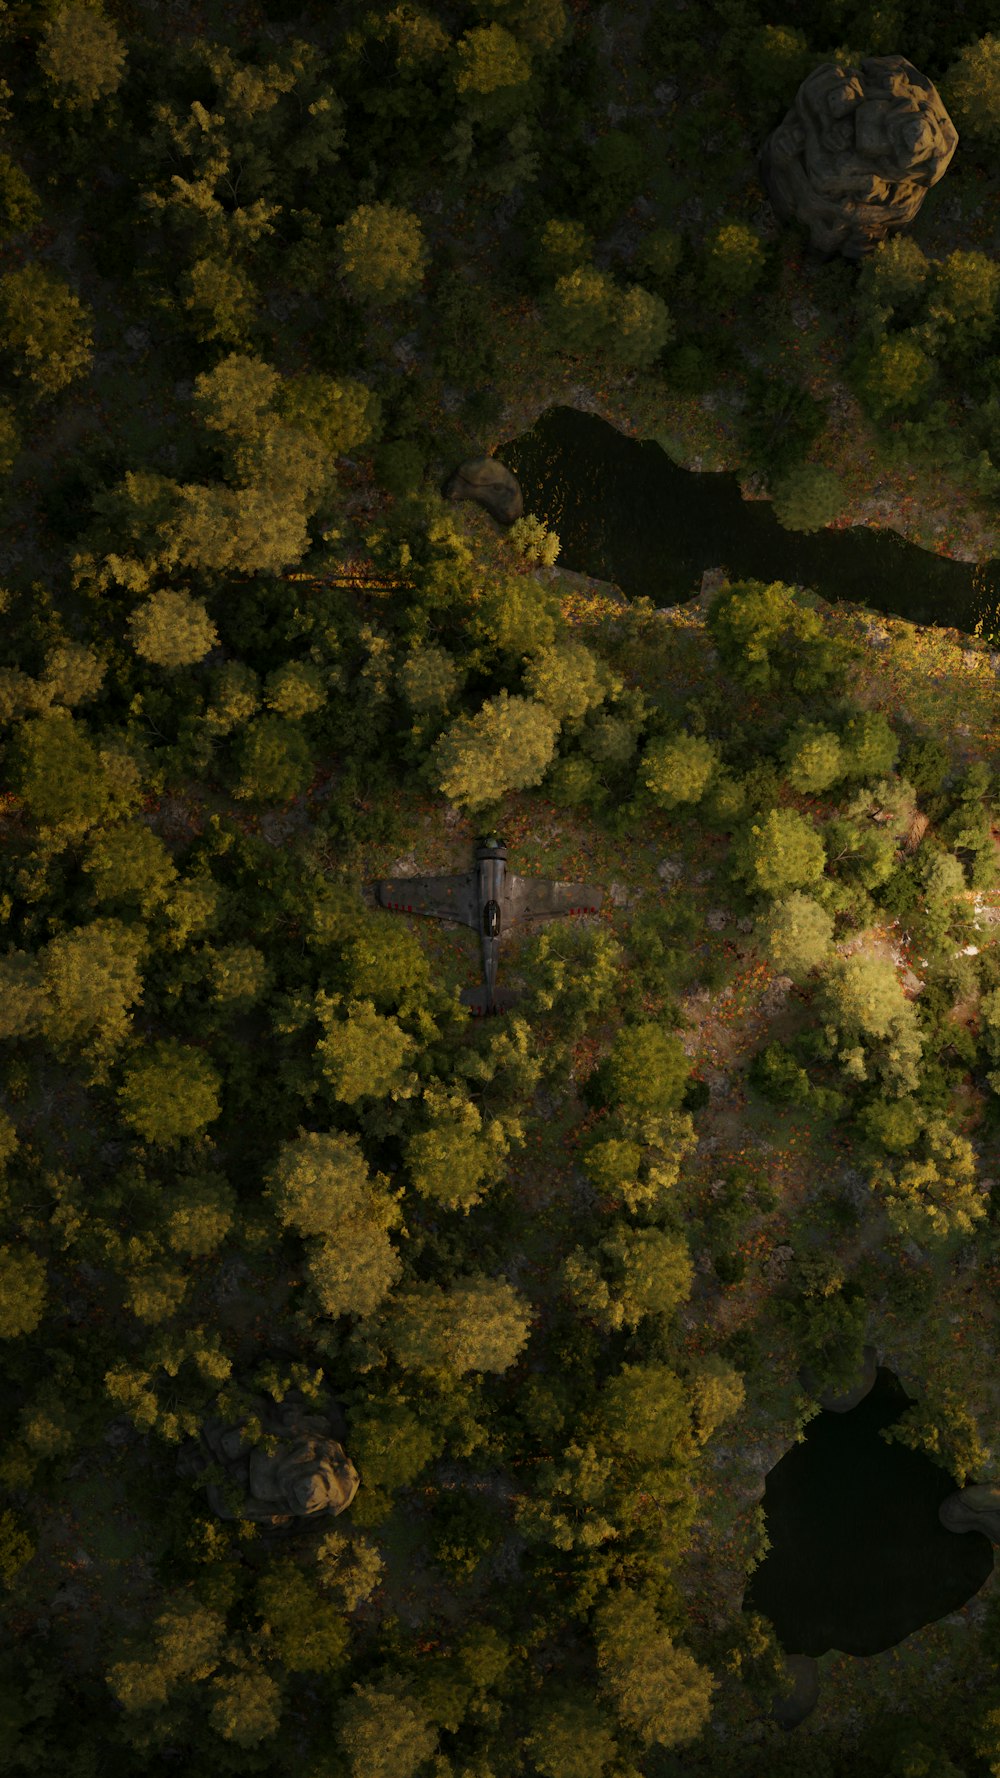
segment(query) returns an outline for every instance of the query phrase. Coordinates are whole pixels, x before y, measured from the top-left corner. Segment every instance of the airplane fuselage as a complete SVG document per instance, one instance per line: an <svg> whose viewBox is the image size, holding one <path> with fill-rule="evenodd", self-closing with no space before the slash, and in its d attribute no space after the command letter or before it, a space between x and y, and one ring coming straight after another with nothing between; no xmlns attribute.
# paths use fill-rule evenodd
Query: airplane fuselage
<svg viewBox="0 0 1000 1778"><path fill-rule="evenodd" d="M483 969L490 1005L494 1002L501 936L507 851L504 845L487 843L477 849L478 893Z"/></svg>

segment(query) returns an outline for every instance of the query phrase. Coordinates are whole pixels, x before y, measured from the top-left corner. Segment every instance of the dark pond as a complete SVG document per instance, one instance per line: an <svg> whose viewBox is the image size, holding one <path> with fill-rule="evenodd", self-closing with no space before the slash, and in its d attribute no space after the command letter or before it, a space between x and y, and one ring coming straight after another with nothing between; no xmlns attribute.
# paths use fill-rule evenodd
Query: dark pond
<svg viewBox="0 0 1000 1778"><path fill-rule="evenodd" d="M768 501L744 502L735 473L693 472L675 465L655 440L634 440L594 414L559 405L546 411L531 430L500 446L493 454L519 477L526 511L535 513L560 533L560 565L597 578L614 581L628 597L648 596L658 607L680 603L698 593L704 569L724 566L730 579L752 578L808 586L830 601L847 600L921 623L936 623L974 633L981 621L986 635L1000 631L1000 558L974 565L935 555L905 541L895 532L861 526L802 535L781 528Z"/></svg>
<svg viewBox="0 0 1000 1778"><path fill-rule="evenodd" d="M856 1656L872 1655L897 1644L915 1630L960 1608L981 1588L993 1570L993 1546L981 1532L951 1533L940 1524L937 1507L958 1483L924 1454L880 1440L878 1430L896 1421L912 1401L892 1371L880 1366L871 1392L847 1414L822 1411L806 1426L804 1442L793 1446L767 1476L763 1503L771 1549L748 1581L742 1606L770 1618L784 1651L817 1657L832 1648Z"/></svg>

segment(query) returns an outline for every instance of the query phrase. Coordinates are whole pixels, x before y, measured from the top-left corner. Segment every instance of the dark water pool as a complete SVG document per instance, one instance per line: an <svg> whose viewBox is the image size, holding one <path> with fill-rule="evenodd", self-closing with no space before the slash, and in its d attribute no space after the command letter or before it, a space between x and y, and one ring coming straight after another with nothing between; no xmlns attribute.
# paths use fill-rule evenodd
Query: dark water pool
<svg viewBox="0 0 1000 1778"><path fill-rule="evenodd" d="M724 565L731 579L752 578L806 585L830 600L848 600L920 623L933 623L993 635L1000 632L1000 558L974 565L935 555L905 541L894 531L858 527L804 534L783 530L768 502L744 502L735 473L694 472L677 466L654 440L634 440L594 414L559 405L546 411L531 430L497 448L494 455L519 477L526 510L544 518L561 536L560 564L574 571L616 582L629 597L646 596L663 607L697 595L704 569Z"/></svg>
<svg viewBox="0 0 1000 1778"><path fill-rule="evenodd" d="M925 1455L896 1444L885 1445L877 1431L898 1419L911 1401L892 1371L880 1366L870 1394L848 1414L821 1411L806 1427L804 1442L793 1446L767 1476L763 1502L771 1550L749 1579L742 1606L768 1616L785 1651L817 1657L831 1649L858 1656L872 1655L899 1643L913 1631L956 1610L979 1591L993 1570L993 1545L980 1532L950 1533L939 1523L938 1506L958 1483Z"/></svg>

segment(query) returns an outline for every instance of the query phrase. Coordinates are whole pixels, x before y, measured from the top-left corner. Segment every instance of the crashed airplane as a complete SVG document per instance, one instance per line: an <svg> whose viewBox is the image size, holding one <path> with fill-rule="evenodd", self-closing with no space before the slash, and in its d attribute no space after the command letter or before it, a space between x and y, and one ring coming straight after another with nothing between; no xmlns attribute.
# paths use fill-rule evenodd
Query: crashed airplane
<svg viewBox="0 0 1000 1778"><path fill-rule="evenodd" d="M495 836L477 844L475 869L461 875L383 879L375 885L380 904L387 909L462 922L478 930L481 935L484 987L463 990L461 1000L475 1014L501 1012L516 1002L516 994L496 987L500 945L504 934L517 923L563 915L597 913L604 901L601 887L519 876L507 869L507 845Z"/></svg>

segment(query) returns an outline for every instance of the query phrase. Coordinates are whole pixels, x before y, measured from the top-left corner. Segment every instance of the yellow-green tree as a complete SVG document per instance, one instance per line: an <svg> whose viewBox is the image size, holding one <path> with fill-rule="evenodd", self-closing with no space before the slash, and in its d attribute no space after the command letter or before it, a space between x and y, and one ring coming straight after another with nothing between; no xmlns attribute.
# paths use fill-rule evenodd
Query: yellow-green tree
<svg viewBox="0 0 1000 1778"><path fill-rule="evenodd" d="M8 758L14 787L43 831L58 833L68 839L78 839L94 824L113 813L131 813L138 805L142 796L141 775L137 764L117 741L92 740L84 724L63 708L57 707L21 724Z"/></svg>
<svg viewBox="0 0 1000 1778"><path fill-rule="evenodd" d="M499 574L490 578L471 614L469 626L476 641L491 651L497 651L509 658L511 665L522 665L526 657L548 650L564 632L558 597L533 576L505 575Z"/></svg>
<svg viewBox="0 0 1000 1778"><path fill-rule="evenodd" d="M942 1119L934 1119L924 1127L918 1151L893 1165L886 1161L875 1167L869 1181L883 1199L890 1224L902 1234L933 1246L958 1234L970 1235L987 1214L988 1204L979 1187L974 1150L968 1138L951 1129Z"/></svg>
<svg viewBox="0 0 1000 1778"><path fill-rule="evenodd" d="M315 1557L318 1584L336 1598L344 1611L351 1612L380 1587L386 1565L378 1547L362 1535L333 1530L326 1533L316 1548Z"/></svg>
<svg viewBox="0 0 1000 1778"><path fill-rule="evenodd" d="M46 1267L43 1259L20 1243L16 1250L5 1244L0 1249L0 1338L9 1339L34 1332L41 1320L46 1306Z"/></svg>
<svg viewBox="0 0 1000 1778"><path fill-rule="evenodd" d="M118 1097L122 1118L145 1141L169 1148L185 1138L199 1135L221 1114L221 1076L203 1052L190 1049L175 1039L169 1038L156 1041L127 1064Z"/></svg>
<svg viewBox="0 0 1000 1778"><path fill-rule="evenodd" d="M640 767L640 777L658 806L668 809L684 804L698 802L707 789L719 763L719 750L713 743L698 735L682 733L675 736L655 738L646 746Z"/></svg>
<svg viewBox="0 0 1000 1778"><path fill-rule="evenodd" d="M678 1109L689 1077L690 1065L679 1038L653 1020L621 1027L601 1068L609 1104L623 1107L628 1111L662 1116Z"/></svg>
<svg viewBox="0 0 1000 1778"><path fill-rule="evenodd" d="M139 656L155 665L174 670L200 662L219 643L219 636L204 601L193 596L184 588L164 588L150 595L131 615L128 621L131 644Z"/></svg>
<svg viewBox="0 0 1000 1778"><path fill-rule="evenodd" d="M412 646L396 670L401 691L407 703L418 718L424 717L434 712L445 711L454 699L461 682L459 669L453 656L449 651L435 644Z"/></svg>
<svg viewBox="0 0 1000 1778"><path fill-rule="evenodd" d="M218 947L206 946L202 954L208 966L208 978L213 1001L235 1012L247 1010L261 998L273 979L273 971L264 954L258 947L250 945L226 945Z"/></svg>
<svg viewBox="0 0 1000 1778"><path fill-rule="evenodd" d="M248 343L259 296L250 276L242 267L225 257L201 256L185 269L179 281L182 306L189 316L192 330L199 341L239 347Z"/></svg>
<svg viewBox="0 0 1000 1778"><path fill-rule="evenodd" d="M423 1091L423 1107L428 1123L409 1138L404 1154L415 1189L423 1196L452 1210L461 1209L465 1214L481 1200L487 1187L499 1176L509 1147L502 1122L494 1117L485 1123L476 1105L463 1092L450 1089L445 1083L430 1084Z"/></svg>
<svg viewBox="0 0 1000 1778"><path fill-rule="evenodd" d="M561 276L590 262L594 244L592 236L583 222L577 219L550 218L542 227L533 251L532 262L536 277L543 283L553 282Z"/></svg>
<svg viewBox="0 0 1000 1778"><path fill-rule="evenodd" d="M387 1496L410 1485L438 1452L434 1437L426 1422L395 1390L390 1390L351 1413L349 1449L365 1479L364 1492L381 1491Z"/></svg>
<svg viewBox="0 0 1000 1778"><path fill-rule="evenodd" d="M191 1257L201 1257L216 1251L232 1230L237 1204L235 1192L223 1175L204 1170L181 1179L172 1185L166 1207L165 1233L168 1246L173 1252Z"/></svg>
<svg viewBox="0 0 1000 1778"><path fill-rule="evenodd" d="M389 913L365 921L361 929L343 941L341 954L352 994L359 998L370 998L380 1009L410 1007L424 1003L431 983L431 968L423 946L417 934Z"/></svg>
<svg viewBox="0 0 1000 1778"><path fill-rule="evenodd" d="M686 1649L676 1647L667 1631L660 1626L654 1605L640 1593L622 1588L614 1593L595 1613L594 1630L600 1678L612 1697L622 1723L645 1744L668 1748L681 1746L697 1738L710 1720L712 1695L718 1682Z"/></svg>
<svg viewBox="0 0 1000 1778"><path fill-rule="evenodd" d="M223 1652L226 1622L220 1612L200 1603L191 1595L175 1594L154 1620L151 1634L131 1641L131 1646L109 1668L104 1677L113 1697L129 1715L161 1707L179 1685L206 1681L218 1668Z"/></svg>
<svg viewBox="0 0 1000 1778"><path fill-rule="evenodd" d="M162 561L167 568L195 568L209 572L282 573L300 560L308 545L307 507L312 495L312 485L299 486L291 496L287 488L267 483L234 488L219 484L178 486L176 511L161 533ZM307 467L311 475L316 460L311 456Z"/></svg>
<svg viewBox="0 0 1000 1778"><path fill-rule="evenodd" d="M791 689L805 694L826 687L832 679L840 679L851 652L847 646L827 637L820 612L802 603L795 589L781 582L766 583L750 580L724 585L711 601L706 618L707 628L724 669L756 692Z"/></svg>
<svg viewBox="0 0 1000 1778"><path fill-rule="evenodd" d="M433 750L432 758L437 788L453 803L473 813L496 801L508 791L529 788L539 784L553 756L560 726L557 716L535 699L513 696L502 690L498 696L485 702L475 717L460 716L439 738Z"/></svg>
<svg viewBox="0 0 1000 1778"><path fill-rule="evenodd" d="M655 1361L644 1364L626 1364L601 1387L595 1412L600 1432L616 1450L644 1465L668 1466L673 1460L690 1461L694 1453L690 1408L682 1381L669 1365Z"/></svg>
<svg viewBox="0 0 1000 1778"><path fill-rule="evenodd" d="M530 660L525 671L524 684L531 697L550 711L558 721L580 718L603 702L608 686L608 676L601 662L584 644L568 641L540 649Z"/></svg>
<svg viewBox="0 0 1000 1778"><path fill-rule="evenodd" d="M931 340L943 354L960 357L982 350L993 334L997 323L997 307L1000 296L1000 268L993 258L979 250L956 249L936 264L927 302L927 324Z"/></svg>
<svg viewBox="0 0 1000 1778"><path fill-rule="evenodd" d="M350 296L356 301L376 305L390 305L416 293L430 260L419 217L388 202L359 205L336 230L338 269Z"/></svg>
<svg viewBox="0 0 1000 1778"><path fill-rule="evenodd" d="M794 981L803 981L813 969L821 965L829 952L833 937L834 923L828 911L812 898L797 890L786 896L771 902L758 920L757 931L772 964L779 973L790 975Z"/></svg>
<svg viewBox="0 0 1000 1778"><path fill-rule="evenodd" d="M304 1132L295 1140L282 1145L276 1164L268 1176L266 1194L275 1207L282 1226L313 1240L307 1257L307 1272L320 1313L333 1318L343 1314L370 1315L379 1307L402 1275L402 1263L387 1234L401 1220L395 1196L389 1195L383 1175L372 1180L356 1137Z"/></svg>
<svg viewBox="0 0 1000 1778"><path fill-rule="evenodd" d="M103 7L94 0L61 6L46 20L38 45L38 62L52 90L50 101L54 109L89 112L97 101L116 92L123 78L127 56L126 46L114 23L105 15Z"/></svg>
<svg viewBox="0 0 1000 1778"><path fill-rule="evenodd" d="M773 511L780 524L787 529L808 533L830 525L844 509L845 495L841 478L834 469L820 463L802 462L791 466L774 480L771 491Z"/></svg>
<svg viewBox="0 0 1000 1778"><path fill-rule="evenodd" d="M938 83L940 94L957 129L963 137L967 134L971 143L988 150L1000 144L1000 37L989 33L966 45Z"/></svg>
<svg viewBox="0 0 1000 1778"><path fill-rule="evenodd" d="M532 62L528 47L502 23L495 21L486 26L474 26L459 37L453 51L453 79L455 92L468 125L482 123L498 126L511 122L524 107L532 73Z"/></svg>
<svg viewBox="0 0 1000 1778"><path fill-rule="evenodd" d="M524 1737L524 1747L543 1778L601 1778L618 1753L618 1746L599 1703L587 1696L569 1695L560 1698L548 1692L545 1701L538 1712L531 1732Z"/></svg>
<svg viewBox="0 0 1000 1778"><path fill-rule="evenodd" d="M611 356L620 364L640 370L650 370L663 349L675 335L675 326L663 298L635 283L619 294L615 328L610 341Z"/></svg>
<svg viewBox="0 0 1000 1778"><path fill-rule="evenodd" d="M899 316L908 321L915 320L932 269L931 264L917 242L909 235L904 233L890 236L878 244L873 252L862 261L857 278L857 300L862 313L875 319L880 326L891 316Z"/></svg>
<svg viewBox="0 0 1000 1778"><path fill-rule="evenodd" d="M915 406L925 399L936 375L935 367L912 330L905 330L871 347L866 347L859 352L852 372L859 396L874 418L878 419Z"/></svg>
<svg viewBox="0 0 1000 1778"><path fill-rule="evenodd" d="M505 1278L475 1277L458 1279L446 1289L424 1281L403 1287L393 1299L385 1316L386 1337L398 1361L408 1368L462 1374L468 1371L503 1372L510 1367L527 1341L532 1317L530 1305Z"/></svg>
<svg viewBox="0 0 1000 1778"><path fill-rule="evenodd" d="M707 1443L722 1424L741 1410L745 1400L745 1387L741 1374L719 1353L707 1353L689 1361L685 1380L691 1405L694 1435L699 1444Z"/></svg>
<svg viewBox="0 0 1000 1778"><path fill-rule="evenodd" d="M0 279L0 349L10 357L12 374L17 378L28 377L34 401L52 397L88 372L93 358L93 339L90 314L62 278L34 260L6 272Z"/></svg>
<svg viewBox="0 0 1000 1778"><path fill-rule="evenodd" d="M239 1667L213 1676L209 1687L212 1698L208 1719L213 1730L225 1740L245 1749L254 1748L277 1733L281 1718L281 1694L278 1680L258 1662L247 1662Z"/></svg>
<svg viewBox="0 0 1000 1778"><path fill-rule="evenodd" d="M437 1730L416 1700L408 1696L406 1682L393 1676L374 1683L355 1683L349 1696L339 1704L336 1733L347 1758L352 1778L410 1778L434 1752L438 1744Z"/></svg>
<svg viewBox="0 0 1000 1778"><path fill-rule="evenodd" d="M760 821L752 822L736 848L735 866L753 891L780 897L795 889L806 889L822 877L826 856L823 840L811 822L795 810L773 808Z"/></svg>
<svg viewBox="0 0 1000 1778"><path fill-rule="evenodd" d="M299 725L272 712L252 719L241 733L235 745L232 764L234 798L262 804L286 803L304 794L313 775L312 752L308 738Z"/></svg>
<svg viewBox="0 0 1000 1778"><path fill-rule="evenodd" d="M347 455L376 441L382 430L382 402L377 392L354 378L334 378L315 372L301 372L285 378L277 392L276 409L290 425L310 432L317 437L330 457Z"/></svg>
<svg viewBox="0 0 1000 1778"><path fill-rule="evenodd" d="M821 980L819 1010L829 1023L830 1044L849 1080L868 1080L870 1068L897 1092L911 1092L917 1087L922 1043L915 1007L906 997L891 959L861 950L848 957L833 956L825 966Z"/></svg>
<svg viewBox="0 0 1000 1778"><path fill-rule="evenodd" d="M247 438L267 428L282 382L281 374L264 360L244 353L232 352L223 357L210 369L195 376L191 404L204 426L210 430Z"/></svg>
<svg viewBox="0 0 1000 1778"><path fill-rule="evenodd" d="M108 662L92 645L68 639L54 644L47 650L41 685L44 694L52 703L69 707L88 701L95 697L104 679Z"/></svg>
<svg viewBox="0 0 1000 1778"><path fill-rule="evenodd" d="M26 173L8 154L0 154L0 240L4 241L13 235L35 229L42 221L42 207L39 197Z"/></svg>
<svg viewBox="0 0 1000 1778"><path fill-rule="evenodd" d="M96 908L136 907L145 919L166 902L171 886L177 881L178 872L165 842L149 828L137 822L93 830L84 844L81 868L89 882L90 899Z"/></svg>
<svg viewBox="0 0 1000 1778"><path fill-rule="evenodd" d="M796 791L808 794L818 794L827 788L841 776L847 765L839 737L832 730L814 722L798 721L789 732L782 747L782 757L788 781Z"/></svg>
<svg viewBox="0 0 1000 1778"><path fill-rule="evenodd" d="M53 937L38 956L42 996L39 1008L39 1027L58 1058L68 1064L84 1058L90 1066L90 1080L104 1079L108 1065L131 1030L131 1009L142 999L142 981L139 966L146 947L143 932L112 917L103 917Z"/></svg>
<svg viewBox="0 0 1000 1778"><path fill-rule="evenodd" d="M326 1033L315 1046L324 1073L335 1098L351 1105L369 1097L411 1097L417 1084L409 1066L417 1047L416 1040L392 1017L378 1014L371 1000L348 1001L340 1014L340 996L329 996L321 990L317 995L317 1015Z"/></svg>
<svg viewBox="0 0 1000 1778"><path fill-rule="evenodd" d="M522 560L530 564L541 563L546 566L552 566L559 555L561 544L558 533L549 529L545 521L534 514L527 513L513 523L506 534L507 543Z"/></svg>
<svg viewBox="0 0 1000 1778"><path fill-rule="evenodd" d="M544 303L545 318L555 349L572 356L601 352L612 347L618 315L619 291L611 277L592 266L579 265L557 278L553 291Z"/></svg>
<svg viewBox="0 0 1000 1778"><path fill-rule="evenodd" d="M992 1452L976 1415L969 1407L963 1391L945 1382L931 1381L921 1402L905 1410L899 1421L880 1430L879 1436L886 1442L896 1442L910 1449L923 1452L955 1479L958 1488L964 1488L971 1477L982 1472L991 1459Z"/></svg>
<svg viewBox="0 0 1000 1778"><path fill-rule="evenodd" d="M706 290L710 298L718 291L725 299L746 297L760 281L766 262L766 250L757 232L745 222L721 223L709 238L707 245L704 279Z"/></svg>
<svg viewBox="0 0 1000 1778"><path fill-rule="evenodd" d="M562 1287L584 1313L596 1316L605 1326L615 1329L636 1327L645 1315L669 1316L690 1296L695 1271L684 1238L653 1227L635 1228L619 1223L591 1255L578 1246L566 1257L561 1268Z"/></svg>
<svg viewBox="0 0 1000 1778"><path fill-rule="evenodd" d="M333 1600L323 1597L312 1580L292 1561L277 1561L258 1579L255 1589L256 1608L264 1623L265 1633L287 1671L298 1673L332 1673L342 1666L352 1636L344 1615Z"/></svg>
<svg viewBox="0 0 1000 1778"><path fill-rule="evenodd" d="M372 1187L368 1166L357 1136L339 1132L335 1134L302 1131L295 1140L282 1143L277 1159L267 1176L265 1194L274 1207L281 1225L305 1236L334 1237L345 1221L355 1218L369 1205Z"/></svg>

